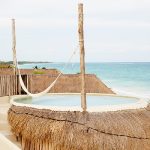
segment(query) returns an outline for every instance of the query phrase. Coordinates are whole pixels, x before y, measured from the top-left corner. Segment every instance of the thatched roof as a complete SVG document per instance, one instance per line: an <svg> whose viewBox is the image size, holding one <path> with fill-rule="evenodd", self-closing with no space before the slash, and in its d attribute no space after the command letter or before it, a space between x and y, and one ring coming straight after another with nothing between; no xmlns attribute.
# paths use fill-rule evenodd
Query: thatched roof
<svg viewBox="0 0 150 150"><path fill-rule="evenodd" d="M31 69L24 69L20 70L22 75L26 75L23 78L25 84L30 92L35 94L43 91L55 80L60 72L60 71L53 69L49 69L45 70L45 69L39 71ZM81 78L80 74L62 74L56 83L51 89L49 92L52 93L80 93L81 91ZM13 75L13 69L10 68L6 69L1 69L0 67L0 96L2 96L24 94L24 93L21 89L19 82L15 82L16 80L19 81L15 75ZM86 93L100 93L111 94L115 94L112 90L99 79L96 75L92 74L85 74L85 87ZM34 73L39 73L37 74L32 74Z"/></svg>
<svg viewBox="0 0 150 150"><path fill-rule="evenodd" d="M22 144L23 150L113 150L150 150L150 105L146 108L135 110L128 110L112 112L95 113L91 113L75 112L58 112L45 109L41 110L33 108L13 106L9 109L8 115L8 119L12 129L13 133L21 140Z"/></svg>

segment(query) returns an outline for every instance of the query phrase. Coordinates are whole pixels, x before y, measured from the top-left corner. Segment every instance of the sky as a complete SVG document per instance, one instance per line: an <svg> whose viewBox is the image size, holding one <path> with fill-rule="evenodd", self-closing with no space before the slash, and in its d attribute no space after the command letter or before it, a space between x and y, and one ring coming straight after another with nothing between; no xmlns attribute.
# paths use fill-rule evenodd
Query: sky
<svg viewBox="0 0 150 150"><path fill-rule="evenodd" d="M83 1L84 7L84 26L85 48L85 56L86 62L150 62L150 0L87 0L85 1L73 0L11 0L0 0L0 60L12 60L12 40L11 19L15 18L16 22L17 54L18 60L35 61L65 62L66 62L78 44L78 3ZM72 61L79 61L79 50L78 52Z"/></svg>

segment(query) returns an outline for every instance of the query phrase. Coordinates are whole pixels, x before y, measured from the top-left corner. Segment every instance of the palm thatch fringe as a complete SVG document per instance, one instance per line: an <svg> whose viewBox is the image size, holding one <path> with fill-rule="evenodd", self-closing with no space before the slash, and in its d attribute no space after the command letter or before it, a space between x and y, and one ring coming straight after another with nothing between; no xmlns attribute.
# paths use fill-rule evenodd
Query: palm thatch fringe
<svg viewBox="0 0 150 150"><path fill-rule="evenodd" d="M13 106L9 110L8 115L8 119L11 126L12 131L15 135L21 142L23 150L150 150L150 106L144 109L132 110L128 110L112 112L95 113L81 112L73 111L75 112L63 112L55 111L44 109L38 109L26 107Z"/></svg>

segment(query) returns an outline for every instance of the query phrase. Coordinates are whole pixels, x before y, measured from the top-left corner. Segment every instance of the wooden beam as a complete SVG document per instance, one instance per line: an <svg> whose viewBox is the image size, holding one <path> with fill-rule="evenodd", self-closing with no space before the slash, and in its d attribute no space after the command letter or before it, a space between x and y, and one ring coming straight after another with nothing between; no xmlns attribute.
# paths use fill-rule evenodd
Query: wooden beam
<svg viewBox="0 0 150 150"><path fill-rule="evenodd" d="M14 82L13 87L14 95L16 95L18 90L17 85L17 68L16 53L16 38L15 23L15 19L12 19L12 44L13 58L13 65L14 69L13 67L14 73Z"/></svg>
<svg viewBox="0 0 150 150"><path fill-rule="evenodd" d="M81 74L80 72L81 78L81 106L84 112L85 111L86 111L87 108L86 103L86 99L85 84L85 59L84 44L84 38L83 23L83 5L84 4L80 3L78 5L78 29L79 37L80 53L80 68Z"/></svg>
<svg viewBox="0 0 150 150"><path fill-rule="evenodd" d="M12 44L13 58L13 63L14 71L14 75L16 75L16 65L17 67L16 60L16 40L15 27L15 19L12 19Z"/></svg>

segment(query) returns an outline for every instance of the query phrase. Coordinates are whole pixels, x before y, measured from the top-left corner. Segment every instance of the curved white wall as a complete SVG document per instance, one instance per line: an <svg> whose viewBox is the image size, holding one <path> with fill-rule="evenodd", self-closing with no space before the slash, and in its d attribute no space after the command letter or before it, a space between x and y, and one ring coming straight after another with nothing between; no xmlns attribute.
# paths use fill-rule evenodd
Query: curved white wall
<svg viewBox="0 0 150 150"><path fill-rule="evenodd" d="M3 150L22 150L14 144L3 135L0 133L0 149Z"/></svg>

